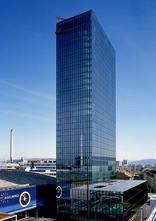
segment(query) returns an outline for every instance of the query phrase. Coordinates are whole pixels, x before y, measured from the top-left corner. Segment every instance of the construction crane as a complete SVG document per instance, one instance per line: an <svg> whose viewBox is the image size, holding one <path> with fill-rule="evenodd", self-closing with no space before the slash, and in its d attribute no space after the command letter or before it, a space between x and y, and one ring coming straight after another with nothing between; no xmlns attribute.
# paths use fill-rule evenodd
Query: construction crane
<svg viewBox="0 0 156 221"><path fill-rule="evenodd" d="M62 32L61 28L57 28L56 32L55 33L56 35L60 35L64 33ZM64 21L65 19L66 18L60 16L58 17L57 18L58 22Z"/></svg>
<svg viewBox="0 0 156 221"><path fill-rule="evenodd" d="M57 18L58 22L64 21L66 19L64 17L58 16Z"/></svg>

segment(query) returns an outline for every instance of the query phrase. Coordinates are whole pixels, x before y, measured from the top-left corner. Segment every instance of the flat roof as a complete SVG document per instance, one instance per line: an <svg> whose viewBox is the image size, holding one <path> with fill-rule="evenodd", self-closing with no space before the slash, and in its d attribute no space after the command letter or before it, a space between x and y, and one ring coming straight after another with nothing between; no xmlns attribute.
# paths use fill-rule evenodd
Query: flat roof
<svg viewBox="0 0 156 221"><path fill-rule="evenodd" d="M89 185L89 190L105 191L114 192L124 192L141 184L146 183L146 181L144 180L111 180L107 182L104 182L92 184ZM83 190L87 189L87 185L83 185L78 187L72 188L72 190L82 189Z"/></svg>
<svg viewBox="0 0 156 221"><path fill-rule="evenodd" d="M0 219L2 219L12 217L16 217L16 215L13 215L4 213L0 213Z"/></svg>
<svg viewBox="0 0 156 221"><path fill-rule="evenodd" d="M19 170L15 170L11 171L7 170L0 170L0 190L3 189L16 188L26 186L38 185L53 184L55 185L56 183L56 178L54 178L54 177L41 174L31 172L27 172Z"/></svg>
<svg viewBox="0 0 156 221"><path fill-rule="evenodd" d="M21 186L17 184L15 184L15 183L4 180L0 179L0 190L14 188Z"/></svg>

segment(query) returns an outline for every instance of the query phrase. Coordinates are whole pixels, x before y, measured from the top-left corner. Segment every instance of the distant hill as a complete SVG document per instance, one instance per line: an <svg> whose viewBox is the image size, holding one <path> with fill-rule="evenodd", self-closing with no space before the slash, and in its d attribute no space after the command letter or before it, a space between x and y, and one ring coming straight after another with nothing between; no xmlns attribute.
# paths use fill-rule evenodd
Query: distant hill
<svg viewBox="0 0 156 221"><path fill-rule="evenodd" d="M156 165L156 159L143 159L143 160L129 161L128 165L129 164L134 164L139 165L137 164L143 165L147 165L148 164L152 165Z"/></svg>

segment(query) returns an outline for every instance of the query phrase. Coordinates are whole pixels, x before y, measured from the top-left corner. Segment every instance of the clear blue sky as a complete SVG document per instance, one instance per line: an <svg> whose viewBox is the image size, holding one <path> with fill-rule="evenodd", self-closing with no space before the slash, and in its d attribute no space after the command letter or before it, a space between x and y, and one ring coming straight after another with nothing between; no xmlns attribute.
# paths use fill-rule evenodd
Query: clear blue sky
<svg viewBox="0 0 156 221"><path fill-rule="evenodd" d="M117 158L120 159L126 158L131 159L156 158L156 95L156 19L156 0L62 0L0 0L0 158L8 158L9 154L9 132L10 128L14 128L14 147L15 157L48 157L55 156L55 80L55 25L57 16L69 17L92 8L116 50L117 59L116 63L117 79Z"/></svg>

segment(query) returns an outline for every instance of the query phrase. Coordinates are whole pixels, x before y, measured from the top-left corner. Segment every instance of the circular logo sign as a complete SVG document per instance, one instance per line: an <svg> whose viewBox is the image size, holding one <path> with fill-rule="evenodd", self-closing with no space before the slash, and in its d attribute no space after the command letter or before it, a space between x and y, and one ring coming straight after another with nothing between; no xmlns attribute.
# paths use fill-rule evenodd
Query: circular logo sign
<svg viewBox="0 0 156 221"><path fill-rule="evenodd" d="M23 207L27 207L29 205L30 201L31 198L29 193L25 191L26 192L22 192L19 199L20 205Z"/></svg>
<svg viewBox="0 0 156 221"><path fill-rule="evenodd" d="M62 188L59 186L57 186L56 189L56 197L57 199L61 197L62 195Z"/></svg>

